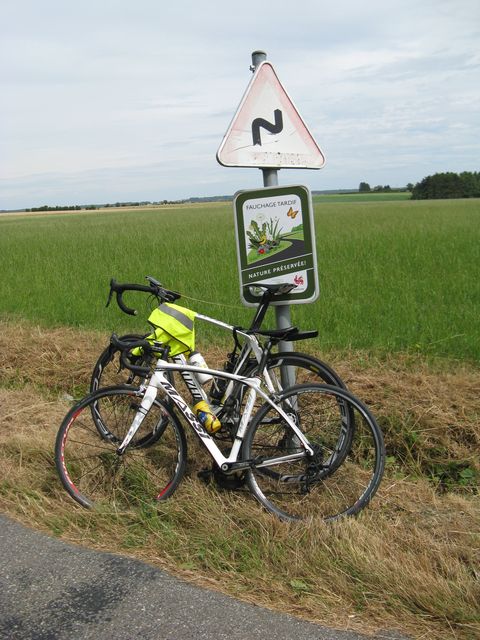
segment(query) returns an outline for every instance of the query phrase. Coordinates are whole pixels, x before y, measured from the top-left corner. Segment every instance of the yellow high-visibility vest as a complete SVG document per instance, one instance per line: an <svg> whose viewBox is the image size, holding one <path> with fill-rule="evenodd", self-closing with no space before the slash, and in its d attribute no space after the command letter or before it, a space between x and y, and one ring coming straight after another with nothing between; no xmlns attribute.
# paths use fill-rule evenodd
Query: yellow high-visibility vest
<svg viewBox="0 0 480 640"><path fill-rule="evenodd" d="M147 340L152 342L155 340L167 345L170 347L170 355L174 356L182 353L194 351L195 341L195 331L194 322L197 312L172 303L163 303L150 314L148 321L154 329L153 333L146 337ZM131 351L133 355L140 355L142 348L138 348Z"/></svg>

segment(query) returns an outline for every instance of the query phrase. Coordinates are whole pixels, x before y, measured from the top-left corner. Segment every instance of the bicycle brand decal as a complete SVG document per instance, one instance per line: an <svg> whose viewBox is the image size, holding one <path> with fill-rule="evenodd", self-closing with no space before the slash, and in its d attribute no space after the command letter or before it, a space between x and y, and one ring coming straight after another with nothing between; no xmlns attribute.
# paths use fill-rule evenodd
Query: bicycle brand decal
<svg viewBox="0 0 480 640"><path fill-rule="evenodd" d="M202 394L199 392L198 387L191 373L184 370L181 375L185 382L194 400L194 402L202 400L203 398Z"/></svg>
<svg viewBox="0 0 480 640"><path fill-rule="evenodd" d="M162 379L162 386L184 415L199 436L205 439L210 439L210 436L205 431L193 412L191 410L189 406L178 393L175 388L166 379Z"/></svg>

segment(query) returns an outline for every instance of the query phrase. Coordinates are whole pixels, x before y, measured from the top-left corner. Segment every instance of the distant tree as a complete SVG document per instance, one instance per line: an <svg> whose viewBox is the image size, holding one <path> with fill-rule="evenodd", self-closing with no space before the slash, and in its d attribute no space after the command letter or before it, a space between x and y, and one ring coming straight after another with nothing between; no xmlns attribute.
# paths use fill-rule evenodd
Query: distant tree
<svg viewBox="0 0 480 640"><path fill-rule="evenodd" d="M413 183L408 183L406 186L406 190L410 192L412 192L414 187Z"/></svg>
<svg viewBox="0 0 480 640"><path fill-rule="evenodd" d="M361 182L359 186L359 192L370 192L371 190L371 188L369 184L365 182Z"/></svg>

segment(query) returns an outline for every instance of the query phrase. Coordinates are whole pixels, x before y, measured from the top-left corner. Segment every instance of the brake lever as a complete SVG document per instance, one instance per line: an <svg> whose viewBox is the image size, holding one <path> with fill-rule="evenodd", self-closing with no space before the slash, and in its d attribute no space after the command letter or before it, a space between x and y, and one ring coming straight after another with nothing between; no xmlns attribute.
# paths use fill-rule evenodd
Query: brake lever
<svg viewBox="0 0 480 640"><path fill-rule="evenodd" d="M177 292L170 291L164 288L164 286L157 280L151 276L146 276L146 279L149 283L153 293L160 301L173 302L182 296Z"/></svg>
<svg viewBox="0 0 480 640"><path fill-rule="evenodd" d="M157 280L151 276L148 276L148 275L144 278L151 284L149 285L153 287L151 288L162 288L162 284Z"/></svg>

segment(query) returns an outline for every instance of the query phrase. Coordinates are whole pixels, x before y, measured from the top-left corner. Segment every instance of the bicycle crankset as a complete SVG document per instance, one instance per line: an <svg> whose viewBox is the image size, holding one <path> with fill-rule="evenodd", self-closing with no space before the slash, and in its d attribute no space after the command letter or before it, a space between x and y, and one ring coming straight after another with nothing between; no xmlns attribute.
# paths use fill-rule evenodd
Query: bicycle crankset
<svg viewBox="0 0 480 640"><path fill-rule="evenodd" d="M208 469L202 469L196 476L207 484L213 480L217 485L219 487L223 489L235 491L243 487L246 481L246 472L237 472L229 474L223 473L219 468L212 464L212 468Z"/></svg>

